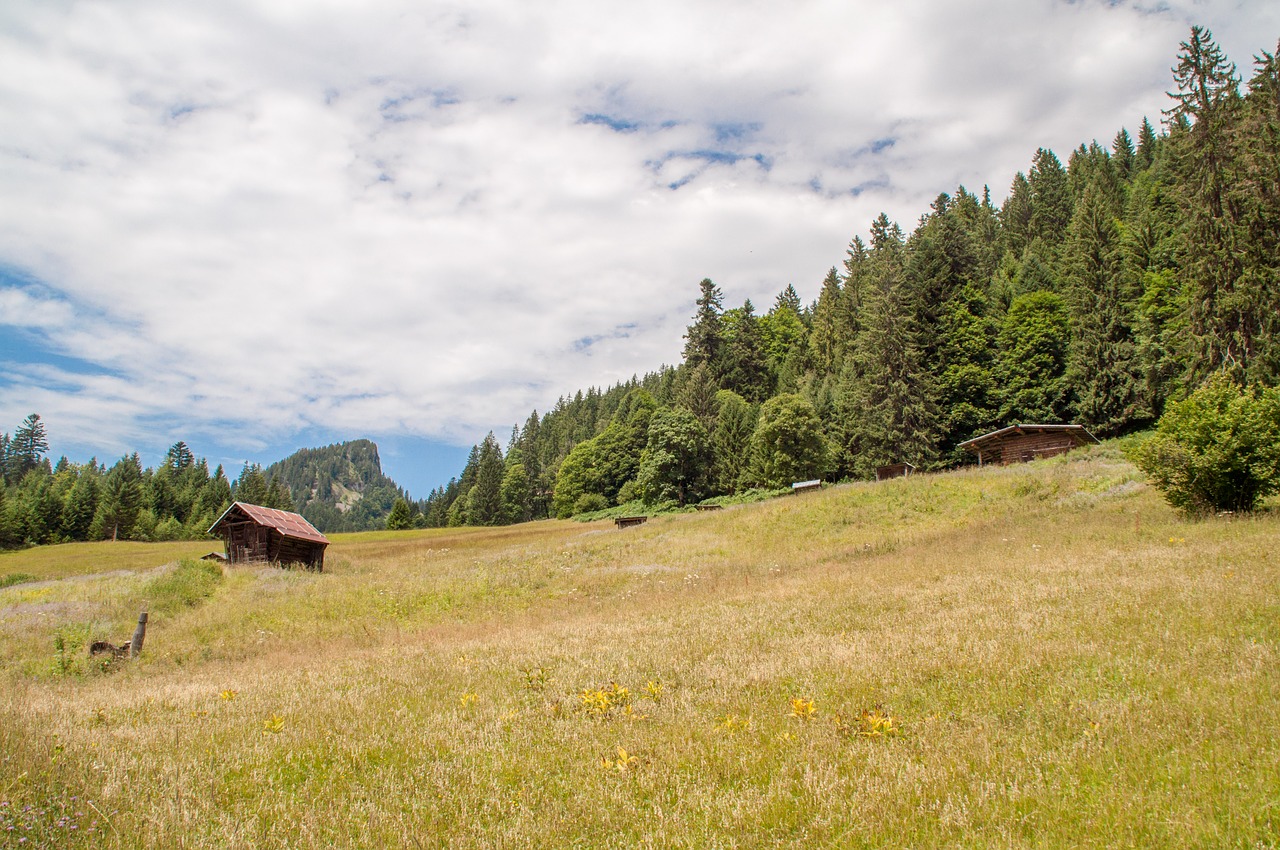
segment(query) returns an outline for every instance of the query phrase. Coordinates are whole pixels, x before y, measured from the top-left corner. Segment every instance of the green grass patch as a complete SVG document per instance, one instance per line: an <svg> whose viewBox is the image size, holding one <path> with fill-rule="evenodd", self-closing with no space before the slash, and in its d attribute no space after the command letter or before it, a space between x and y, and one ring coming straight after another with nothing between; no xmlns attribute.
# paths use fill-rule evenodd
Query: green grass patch
<svg viewBox="0 0 1280 850"><path fill-rule="evenodd" d="M153 611L169 614L197 606L213 595L223 580L223 567L219 562L190 559L181 559L173 569L150 581L143 589L143 595Z"/></svg>
<svg viewBox="0 0 1280 850"><path fill-rule="evenodd" d="M36 581L37 577L28 573L17 572L0 576L0 588L4 588L19 584L27 583Z"/></svg>

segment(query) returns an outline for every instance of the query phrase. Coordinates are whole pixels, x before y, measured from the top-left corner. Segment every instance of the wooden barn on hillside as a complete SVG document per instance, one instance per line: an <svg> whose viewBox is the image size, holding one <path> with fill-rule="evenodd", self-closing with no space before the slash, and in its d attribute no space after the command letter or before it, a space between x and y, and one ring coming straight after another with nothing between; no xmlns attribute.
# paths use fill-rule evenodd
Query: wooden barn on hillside
<svg viewBox="0 0 1280 850"><path fill-rule="evenodd" d="M899 477L908 477L917 473L917 469L913 464L906 462L891 464L880 466L876 468L876 481L888 480Z"/></svg>
<svg viewBox="0 0 1280 850"><path fill-rule="evenodd" d="M1055 456L1085 445L1100 442L1081 425L1055 424L1016 424L961 442L958 446L977 455L979 464L1010 464Z"/></svg>
<svg viewBox="0 0 1280 850"><path fill-rule="evenodd" d="M296 563L322 572L325 550L329 543L326 537L299 514L235 501L208 531L224 538L227 559L230 563L263 562L282 564Z"/></svg>

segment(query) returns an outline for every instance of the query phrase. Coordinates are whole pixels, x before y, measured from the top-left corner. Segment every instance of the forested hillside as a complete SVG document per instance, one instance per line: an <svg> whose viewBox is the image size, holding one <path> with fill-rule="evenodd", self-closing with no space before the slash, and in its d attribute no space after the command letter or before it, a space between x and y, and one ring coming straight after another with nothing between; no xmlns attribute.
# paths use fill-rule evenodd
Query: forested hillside
<svg viewBox="0 0 1280 850"><path fill-rule="evenodd" d="M1212 373L1225 372L1240 381L1275 385L1280 372L1280 77L1275 53L1260 52L1246 83L1206 30L1194 28L1175 62L1170 106L1156 126L1144 117L1135 135L1122 127L1108 143L1084 142L1065 158L1040 148L997 207L988 190L941 193L909 234L882 214L871 223L869 242L856 235L808 305L789 284L762 315L750 301L727 308L718 284L702 280L681 363L606 389L581 391L515 428L504 450L492 433L472 454L461 476L416 506L400 506L396 525L499 524L632 502L681 504L809 477L867 478L878 465L906 460L929 470L963 463L960 441L1014 422L1077 422L1103 437L1143 428Z"/></svg>
<svg viewBox="0 0 1280 850"><path fill-rule="evenodd" d="M393 480L383 474L377 446L369 440L362 439L313 449L301 449L288 457L267 467L264 474L271 480L278 480L289 491L292 502L298 511L318 528L326 532L359 531L382 527L395 499L408 497Z"/></svg>
<svg viewBox="0 0 1280 850"><path fill-rule="evenodd" d="M219 464L211 473L206 459L196 458L184 441L171 446L162 465L144 469L137 453L121 458L110 467L93 459L81 465L63 458L52 464L44 424L38 414L31 414L12 434L0 434L0 548L37 544L114 539L153 541L200 538L233 500L300 512L325 533L381 528L395 498L408 496L382 472L376 444L364 439L316 449L303 449L263 470L255 464L246 464L232 482Z"/></svg>
<svg viewBox="0 0 1280 850"><path fill-rule="evenodd" d="M235 481L229 481L220 464L211 473L206 458L197 458L182 440L169 448L164 463L145 470L137 453L122 457L110 467L92 458L84 464L70 462L64 455L56 464L50 463L45 425L38 414L31 414L13 433L0 435L0 548L36 544L115 539L150 541L200 538L234 499L272 507L292 509L289 493L276 478L267 479L256 465L246 464Z"/></svg>

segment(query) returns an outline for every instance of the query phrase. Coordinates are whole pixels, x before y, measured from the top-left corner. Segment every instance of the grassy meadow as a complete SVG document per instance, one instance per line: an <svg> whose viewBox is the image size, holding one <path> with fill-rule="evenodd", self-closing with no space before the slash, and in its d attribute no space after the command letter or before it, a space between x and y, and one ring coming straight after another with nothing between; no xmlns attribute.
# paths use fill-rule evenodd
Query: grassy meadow
<svg viewBox="0 0 1280 850"><path fill-rule="evenodd" d="M0 574L28 577L0 590L0 847L447 847L1280 847L1280 511L1196 521L1175 515L1112 444L1037 463L845 486L712 512L663 516L622 532L609 523L538 522L515 527L337 535L322 574L198 564L209 543L56 547L0 555ZM103 669L86 656L90 640L126 640L144 607L151 621L142 658Z"/></svg>

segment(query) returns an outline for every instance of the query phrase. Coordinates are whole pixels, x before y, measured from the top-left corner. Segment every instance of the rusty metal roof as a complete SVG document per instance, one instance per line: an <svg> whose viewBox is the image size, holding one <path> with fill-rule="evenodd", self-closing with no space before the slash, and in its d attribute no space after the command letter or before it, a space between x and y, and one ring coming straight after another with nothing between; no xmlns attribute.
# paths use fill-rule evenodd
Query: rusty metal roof
<svg viewBox="0 0 1280 850"><path fill-rule="evenodd" d="M1047 433L1060 432L1070 434L1082 444L1100 442L1081 425L1075 424L1023 424L1008 426L959 443L957 447L977 452L977 445L981 443L997 443L1005 437L1030 433Z"/></svg>
<svg viewBox="0 0 1280 850"><path fill-rule="evenodd" d="M330 541L303 517L297 513L239 502L234 502L211 527L208 533L215 533L233 511L239 511L256 523L273 528L286 537L328 545Z"/></svg>

